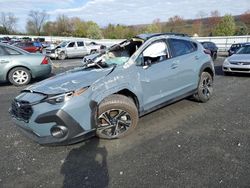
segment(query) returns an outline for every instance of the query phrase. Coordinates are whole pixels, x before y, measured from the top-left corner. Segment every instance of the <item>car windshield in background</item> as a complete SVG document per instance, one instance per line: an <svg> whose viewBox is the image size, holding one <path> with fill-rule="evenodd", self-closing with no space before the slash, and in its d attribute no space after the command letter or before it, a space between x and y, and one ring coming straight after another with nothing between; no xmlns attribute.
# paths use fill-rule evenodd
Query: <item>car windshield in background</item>
<svg viewBox="0 0 250 188"><path fill-rule="evenodd" d="M246 46L239 49L236 54L250 54L250 45L248 46Z"/></svg>
<svg viewBox="0 0 250 188"><path fill-rule="evenodd" d="M65 42L60 43L59 45L60 47L64 47L69 43L65 41Z"/></svg>

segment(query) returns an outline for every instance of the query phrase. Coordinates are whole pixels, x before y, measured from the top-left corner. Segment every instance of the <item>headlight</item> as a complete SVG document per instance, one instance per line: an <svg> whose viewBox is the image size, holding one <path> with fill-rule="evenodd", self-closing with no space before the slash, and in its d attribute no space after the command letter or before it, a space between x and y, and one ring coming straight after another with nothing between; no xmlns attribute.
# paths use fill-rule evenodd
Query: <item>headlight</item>
<svg viewBox="0 0 250 188"><path fill-rule="evenodd" d="M44 100L47 102L51 104L56 104L69 101L69 100L75 96L78 96L85 92L88 88L89 87L84 87L86 88L77 89L77 90L65 93L53 96L46 99Z"/></svg>
<svg viewBox="0 0 250 188"><path fill-rule="evenodd" d="M229 65L230 64L227 58L226 58L223 64L224 65Z"/></svg>

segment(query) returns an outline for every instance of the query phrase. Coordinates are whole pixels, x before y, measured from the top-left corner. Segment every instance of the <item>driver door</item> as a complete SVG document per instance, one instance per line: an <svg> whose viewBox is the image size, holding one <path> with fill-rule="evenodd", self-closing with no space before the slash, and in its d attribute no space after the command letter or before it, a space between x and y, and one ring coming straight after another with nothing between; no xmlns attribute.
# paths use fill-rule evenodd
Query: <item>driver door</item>
<svg viewBox="0 0 250 188"><path fill-rule="evenodd" d="M178 73L176 69L176 62L169 58L169 52L167 44L165 40L160 40L150 44L141 54L138 58L137 64L139 61L141 64L141 66L138 66L138 71L140 75L140 81L143 92L143 96L144 110L148 110L173 98L174 96L176 86L173 83L173 78L175 78Z"/></svg>

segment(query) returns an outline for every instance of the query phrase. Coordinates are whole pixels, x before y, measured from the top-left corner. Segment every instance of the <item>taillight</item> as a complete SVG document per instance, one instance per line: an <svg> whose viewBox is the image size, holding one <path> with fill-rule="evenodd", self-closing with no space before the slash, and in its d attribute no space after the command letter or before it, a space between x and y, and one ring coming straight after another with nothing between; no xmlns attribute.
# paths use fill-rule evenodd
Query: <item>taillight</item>
<svg viewBox="0 0 250 188"><path fill-rule="evenodd" d="M48 64L48 60L47 57L44 57L44 58L41 64Z"/></svg>
<svg viewBox="0 0 250 188"><path fill-rule="evenodd" d="M211 55L211 51L207 49L204 49L204 53L210 55Z"/></svg>

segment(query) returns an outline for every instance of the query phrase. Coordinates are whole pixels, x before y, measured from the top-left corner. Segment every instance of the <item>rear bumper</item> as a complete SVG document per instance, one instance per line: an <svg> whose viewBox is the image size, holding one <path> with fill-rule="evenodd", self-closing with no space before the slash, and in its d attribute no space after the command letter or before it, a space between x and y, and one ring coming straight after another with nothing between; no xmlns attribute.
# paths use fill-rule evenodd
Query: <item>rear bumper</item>
<svg viewBox="0 0 250 188"><path fill-rule="evenodd" d="M32 72L31 70L32 74L33 79L34 78L48 76L51 74L52 70L52 65L50 64L46 64L48 65L41 65L34 67L32 67Z"/></svg>
<svg viewBox="0 0 250 188"><path fill-rule="evenodd" d="M35 119L35 123L39 124L40 126L44 126L49 123L53 123L53 124L50 129L50 135L42 136L38 135L31 127L30 129L29 123L28 123L16 118L10 110L10 113L15 123L27 137L40 144L45 145L66 145L76 143L82 141L91 137L95 135L95 130L84 130L69 114L62 110L56 110L45 113L40 115ZM62 130L62 134L53 134L53 130L57 129L58 128L63 128Z"/></svg>

